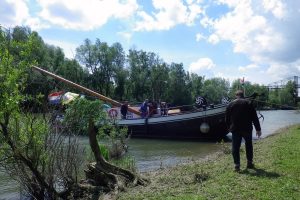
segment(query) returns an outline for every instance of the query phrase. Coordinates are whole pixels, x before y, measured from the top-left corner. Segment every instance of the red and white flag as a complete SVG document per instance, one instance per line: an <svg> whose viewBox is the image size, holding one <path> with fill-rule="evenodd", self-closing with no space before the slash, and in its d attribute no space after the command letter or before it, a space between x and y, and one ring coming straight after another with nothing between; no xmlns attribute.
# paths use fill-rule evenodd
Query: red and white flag
<svg viewBox="0 0 300 200"><path fill-rule="evenodd" d="M55 92L48 95L48 99L50 104L59 104L62 96L63 95L63 91L58 91L60 92Z"/></svg>

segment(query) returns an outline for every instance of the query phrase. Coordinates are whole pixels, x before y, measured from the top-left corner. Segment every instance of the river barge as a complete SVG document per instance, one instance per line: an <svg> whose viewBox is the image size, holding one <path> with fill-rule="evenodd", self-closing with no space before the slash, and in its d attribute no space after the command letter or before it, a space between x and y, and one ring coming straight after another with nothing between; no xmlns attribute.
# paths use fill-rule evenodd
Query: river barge
<svg viewBox="0 0 300 200"><path fill-rule="evenodd" d="M196 109L192 111L185 111L165 116L157 116L146 118L137 118L117 120L119 125L128 127L128 132L131 137L146 138L153 138L176 139L218 139L222 138L228 134L228 132L225 121L225 117L226 105L220 105L198 110Z"/></svg>
<svg viewBox="0 0 300 200"><path fill-rule="evenodd" d="M104 96L84 87L72 82L52 73L33 65L33 69L50 76L67 84L83 92L98 98L113 105L114 107L106 111L109 113L114 113L115 121L118 125L123 126L128 128L128 134L130 137L143 138L152 138L175 139L218 139L222 138L228 134L225 119L226 104L214 105L199 108L195 108L189 111L181 111L174 113L171 112L167 115L158 115L150 117L142 118L140 113L137 108L128 107L128 112L131 113L131 117L125 119L121 119L119 110L120 110L121 103Z"/></svg>

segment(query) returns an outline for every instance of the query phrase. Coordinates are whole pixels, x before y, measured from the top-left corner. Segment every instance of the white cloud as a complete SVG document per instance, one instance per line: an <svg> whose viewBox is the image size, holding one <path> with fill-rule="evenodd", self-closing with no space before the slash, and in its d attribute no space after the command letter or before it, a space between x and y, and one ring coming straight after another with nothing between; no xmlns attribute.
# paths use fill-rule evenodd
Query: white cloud
<svg viewBox="0 0 300 200"><path fill-rule="evenodd" d="M241 66L237 69L241 72L246 72L252 70L256 70L260 67L255 64L251 64L246 66Z"/></svg>
<svg viewBox="0 0 300 200"><path fill-rule="evenodd" d="M124 31L120 32L117 33L117 34L124 38L127 42L131 42L130 41L132 37L132 33Z"/></svg>
<svg viewBox="0 0 300 200"><path fill-rule="evenodd" d="M280 1L276 0L263 0L263 7L264 7L266 11L268 11L272 12L272 13L275 17L280 19L284 18L285 14L286 15L285 11L286 11L285 5Z"/></svg>
<svg viewBox="0 0 300 200"><path fill-rule="evenodd" d="M83 2L82 0L56 0L31 0L33 1L23 0L14 1L12 0L5 0L0 2L0 14L1 24L6 26L27 25L36 30L37 29L47 28L54 25L67 29L84 30L92 30L102 26L112 19L118 19L122 20L129 19L134 21L133 23L136 31L145 30L167 30L179 24L184 24L188 26L193 25L195 21L199 16L203 9L199 6L200 1L190 0L186 1L180 0L166 0L162 1L158 0L153 0L153 6L156 10L156 12L146 13L138 4L136 0L87 0ZM28 3L36 3L33 10L29 11ZM135 20L137 16L140 20Z"/></svg>
<svg viewBox="0 0 300 200"><path fill-rule="evenodd" d="M300 73L300 59L295 62L288 64L290 65L276 63L272 63L268 69L267 70L267 74L272 77L274 77L274 81L277 81L281 79L287 78L292 76L299 75Z"/></svg>
<svg viewBox="0 0 300 200"><path fill-rule="evenodd" d="M300 58L299 60L293 63L289 64L270 63L270 65L266 66L262 66L255 64L250 64L245 66L241 66L236 70L233 69L229 67L221 68L216 69L216 76L229 78L231 82L239 78L245 77L245 81L249 81L252 83L257 83L267 85L273 82L289 78L290 77L300 74Z"/></svg>
<svg viewBox="0 0 300 200"><path fill-rule="evenodd" d="M68 42L67 42L56 40L48 39L44 38L45 43L47 43L47 44L56 46L62 48L66 57L70 59L74 59L75 58L76 50L76 49L79 45L80 44L76 44Z"/></svg>
<svg viewBox="0 0 300 200"><path fill-rule="evenodd" d="M202 26L209 30L210 34L207 38L210 43L216 44L222 41L230 41L233 45L233 51L236 53L241 53L247 56L254 65L261 66L259 65L269 66L268 75L272 74L272 78L276 72L279 77L288 76L288 74L297 73L299 74L299 70L295 65L300 58L300 27L298 24L298 20L300 17L299 7L300 9L300 1L288 0L251 0L217 0L218 4L226 5L231 10L215 19L216 16L205 16L201 21ZM251 70L247 67L243 67L239 70ZM284 73L280 73L284 70L278 70L281 65L282 69L286 69Z"/></svg>
<svg viewBox="0 0 300 200"><path fill-rule="evenodd" d="M249 2L249 0L217 0L216 2L219 4L225 4L229 6L227 7L232 7L230 8L235 7L239 4L242 3Z"/></svg>
<svg viewBox="0 0 300 200"><path fill-rule="evenodd" d="M203 12L202 8L198 5L194 3L191 2L188 6L189 14L188 12L187 19L187 25L193 25L196 18L197 19L199 15L200 14Z"/></svg>
<svg viewBox="0 0 300 200"><path fill-rule="evenodd" d="M204 28L208 28L213 26L214 24L214 23L213 19L209 18L206 14L200 21L200 23Z"/></svg>
<svg viewBox="0 0 300 200"><path fill-rule="evenodd" d="M198 42L206 38L205 37L205 36L200 33L196 34L196 41Z"/></svg>
<svg viewBox="0 0 300 200"><path fill-rule="evenodd" d="M191 73L195 73L201 76L205 76L210 78L215 76L213 70L216 66L213 61L209 58L201 58L197 60L197 61L190 64L188 70Z"/></svg>
<svg viewBox="0 0 300 200"><path fill-rule="evenodd" d="M232 67L226 66L221 67L216 65L210 58L200 58L199 60L195 62L190 65L188 71L191 73L195 73L201 76L205 76L206 78L210 78L217 77L224 78L230 82L231 83L235 80L239 79L244 77L246 81L249 81L253 83L267 84L268 83L273 82L276 80L275 76L271 76L269 73L268 76L261 66L258 66L254 64L252 64L234 69Z"/></svg>
<svg viewBox="0 0 300 200"><path fill-rule="evenodd" d="M242 67L238 67L238 69L234 69L231 67L220 67L214 71L218 71L215 73L217 77L220 77L228 79L231 83L236 80L244 77L245 81L248 81L252 83L267 84L276 80L276 78L266 73L265 68L265 67L254 65L256 64L252 64Z"/></svg>
<svg viewBox="0 0 300 200"><path fill-rule="evenodd" d="M179 24L193 25L194 22L199 16L202 12L202 8L198 4L198 2L188 1L188 5L186 5L180 0L163 0L165 1L157 0L153 0L153 7L158 11L149 14L144 11L140 11L137 15L142 19L136 22L134 31L141 31L164 30L168 30L173 27Z"/></svg>
<svg viewBox="0 0 300 200"><path fill-rule="evenodd" d="M40 20L41 19L36 17L32 18L34 17L30 17L26 20L26 24L25 25L29 26L31 29L37 31L43 29L50 28L50 25L48 23L44 23Z"/></svg>
<svg viewBox="0 0 300 200"><path fill-rule="evenodd" d="M72 0L72 3L68 0L37 0L41 7L42 7L42 11L40 13L40 17L54 25L57 25L62 27L71 29L90 30L94 29L103 25L107 23L109 19L114 18L122 19L127 18L133 15L136 10L138 9L138 5L135 0L129 0L120 2L119 0L88 0L84 1L78 0Z"/></svg>
<svg viewBox="0 0 300 200"><path fill-rule="evenodd" d="M28 8L26 4L26 0L21 0L17 1L11 0L1 0L0 3L0 13L1 25L3 25L7 27L12 27L17 25L24 24L27 18L29 18L29 12Z"/></svg>
<svg viewBox="0 0 300 200"><path fill-rule="evenodd" d="M211 34L208 39L209 42L213 44L217 44L220 40L218 35L214 34Z"/></svg>

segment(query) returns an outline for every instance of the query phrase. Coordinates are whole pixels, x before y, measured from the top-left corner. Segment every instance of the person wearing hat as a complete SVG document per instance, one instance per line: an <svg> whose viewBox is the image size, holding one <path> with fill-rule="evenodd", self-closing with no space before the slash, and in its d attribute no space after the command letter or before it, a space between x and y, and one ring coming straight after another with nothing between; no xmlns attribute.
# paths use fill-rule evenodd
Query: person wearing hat
<svg viewBox="0 0 300 200"><path fill-rule="evenodd" d="M234 162L235 171L240 171L240 150L242 139L244 139L245 143L247 162L247 168L254 168L253 159L253 150L252 137L253 123L256 130L256 134L259 138L261 135L261 129L258 117L255 109L249 100L244 99L244 94L242 90L238 90L236 93L236 99L229 104L226 109L226 123L230 132L232 133L232 154Z"/></svg>

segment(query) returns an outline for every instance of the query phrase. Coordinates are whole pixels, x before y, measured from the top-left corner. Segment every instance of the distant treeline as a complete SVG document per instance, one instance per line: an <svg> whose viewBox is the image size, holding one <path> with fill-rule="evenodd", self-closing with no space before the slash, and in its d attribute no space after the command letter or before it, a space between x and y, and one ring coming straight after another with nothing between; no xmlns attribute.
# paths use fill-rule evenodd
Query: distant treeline
<svg viewBox="0 0 300 200"><path fill-rule="evenodd" d="M258 98L260 107L281 108L284 104L285 108L297 106L296 99L296 89L291 81L288 83L284 89L270 91L264 86L246 81L242 86L238 78L231 83L226 79L219 77L208 79L203 76L185 71L182 63L167 63L155 53L141 50L131 49L126 53L121 44L117 42L111 45L97 38L94 43L89 39L85 39L81 45L76 48L76 55L74 59L66 58L62 49L52 45L46 44L36 31L32 31L27 27L17 26L9 30L0 26L1 30L1 51L6 51L14 57L14 62L21 62L25 59L32 60L40 67L111 98L120 101L126 100L132 103L142 102L145 98L155 101L165 101L173 105L187 105L194 104L196 96L202 96L206 98L209 103L218 104L225 97L234 98L234 92L238 89L245 89L246 95L250 95L255 92L259 94ZM66 85L51 78L29 70L27 82L28 83L24 92L30 95L44 95L45 102L48 94L54 91L60 90L78 92L74 88L70 88ZM30 54L26 54L20 45L11 45L14 44L27 43L29 42L33 43L34 49L32 49Z"/></svg>

